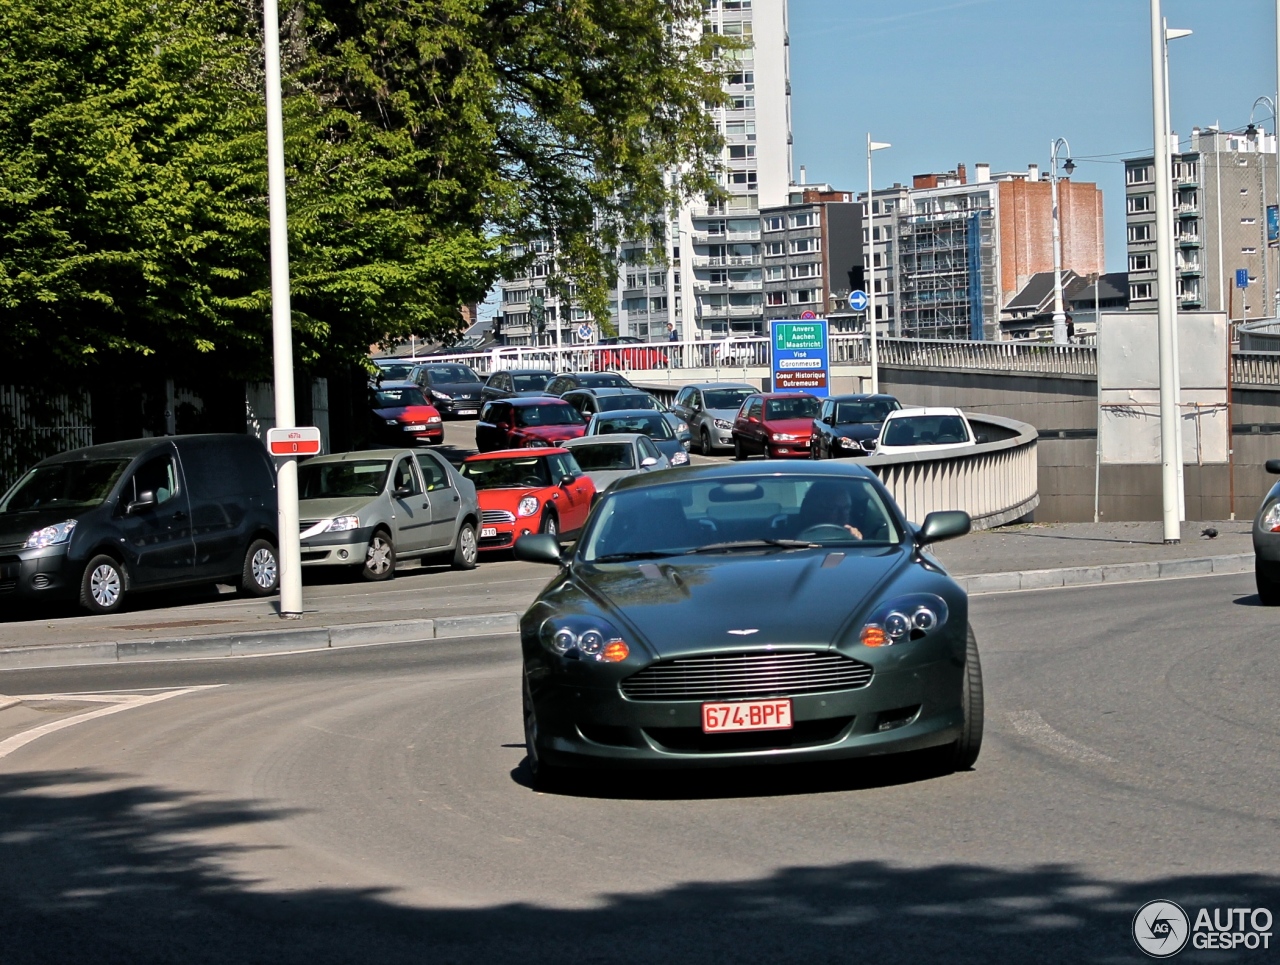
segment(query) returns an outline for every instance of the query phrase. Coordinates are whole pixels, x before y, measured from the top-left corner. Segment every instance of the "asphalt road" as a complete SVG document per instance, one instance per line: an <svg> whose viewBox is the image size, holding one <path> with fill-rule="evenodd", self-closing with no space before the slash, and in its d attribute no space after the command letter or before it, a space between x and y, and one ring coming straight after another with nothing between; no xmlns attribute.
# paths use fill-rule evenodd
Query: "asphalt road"
<svg viewBox="0 0 1280 965"><path fill-rule="evenodd" d="M1276 612L1259 607L1248 575L974 598L973 619L982 648L988 697L987 743L974 771L938 778L917 760L580 782L564 795L530 791L522 766L517 644L510 636L263 658L0 673L0 693L51 696L0 711L0 961L121 963L772 962L1145 962L1129 936L1133 913L1147 900L1280 910L1277 684ZM1186 961L1275 960L1269 952L1183 952Z"/></svg>

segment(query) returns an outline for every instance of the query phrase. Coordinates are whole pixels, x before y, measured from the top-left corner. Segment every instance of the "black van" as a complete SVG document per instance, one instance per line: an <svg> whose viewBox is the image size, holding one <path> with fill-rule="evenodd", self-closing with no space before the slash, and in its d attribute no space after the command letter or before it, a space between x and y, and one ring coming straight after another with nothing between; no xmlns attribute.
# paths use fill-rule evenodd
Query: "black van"
<svg viewBox="0 0 1280 965"><path fill-rule="evenodd" d="M15 595L28 599L76 598L89 613L117 612L130 592L210 582L235 583L245 594L266 596L278 590L277 509L274 466L261 441L249 435L209 434L130 440L68 451L38 463L0 498L0 600Z"/></svg>

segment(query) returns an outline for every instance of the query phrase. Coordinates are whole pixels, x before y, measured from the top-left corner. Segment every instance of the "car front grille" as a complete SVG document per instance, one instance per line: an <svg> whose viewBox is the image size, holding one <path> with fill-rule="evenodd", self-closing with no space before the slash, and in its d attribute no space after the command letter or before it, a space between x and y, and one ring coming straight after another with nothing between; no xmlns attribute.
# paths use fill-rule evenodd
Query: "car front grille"
<svg viewBox="0 0 1280 965"><path fill-rule="evenodd" d="M623 694L633 700L725 700L774 697L863 688L869 684L874 670L870 666L837 653L804 651L740 653L674 659L657 663L622 681L620 685Z"/></svg>
<svg viewBox="0 0 1280 965"><path fill-rule="evenodd" d="M20 558L16 557L0 558L0 592L12 592L16 590L21 568Z"/></svg>
<svg viewBox="0 0 1280 965"><path fill-rule="evenodd" d="M514 514L508 511L500 510L483 510L481 513L481 520L483 524L514 523L516 518Z"/></svg>

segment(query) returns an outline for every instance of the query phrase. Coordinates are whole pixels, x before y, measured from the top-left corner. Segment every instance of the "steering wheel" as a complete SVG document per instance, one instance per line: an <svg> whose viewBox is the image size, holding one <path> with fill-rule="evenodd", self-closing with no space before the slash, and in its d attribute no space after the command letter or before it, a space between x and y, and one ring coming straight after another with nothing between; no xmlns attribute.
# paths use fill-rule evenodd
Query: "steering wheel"
<svg viewBox="0 0 1280 965"><path fill-rule="evenodd" d="M823 523L811 526L798 533L796 538L803 541L842 540L847 540L855 537L843 526L836 524Z"/></svg>

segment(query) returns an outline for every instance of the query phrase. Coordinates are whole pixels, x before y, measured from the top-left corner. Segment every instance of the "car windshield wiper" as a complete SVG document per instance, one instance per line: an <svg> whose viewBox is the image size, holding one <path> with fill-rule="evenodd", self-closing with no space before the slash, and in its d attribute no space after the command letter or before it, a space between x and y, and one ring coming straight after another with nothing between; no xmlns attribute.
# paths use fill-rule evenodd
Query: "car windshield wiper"
<svg viewBox="0 0 1280 965"><path fill-rule="evenodd" d="M801 549L818 548L825 544L801 540L769 538L712 543L685 551L686 555L694 554L732 551L742 549L776 548L781 549Z"/></svg>
<svg viewBox="0 0 1280 965"><path fill-rule="evenodd" d="M602 563L664 558L679 554L683 551L675 550L665 551L643 551L607 554L595 558L589 561L593 563Z"/></svg>

